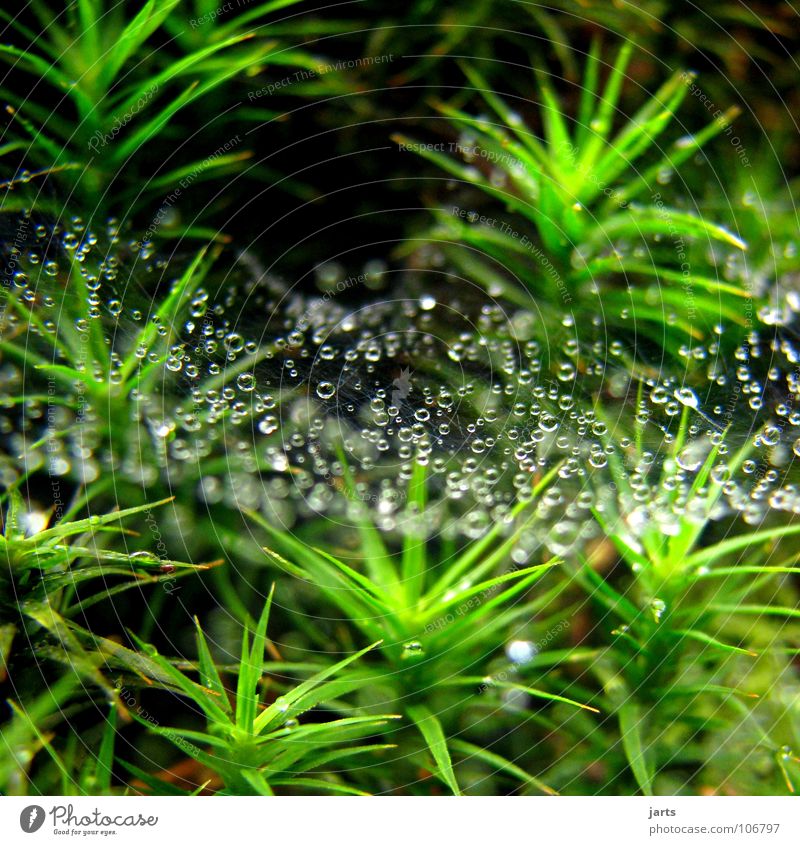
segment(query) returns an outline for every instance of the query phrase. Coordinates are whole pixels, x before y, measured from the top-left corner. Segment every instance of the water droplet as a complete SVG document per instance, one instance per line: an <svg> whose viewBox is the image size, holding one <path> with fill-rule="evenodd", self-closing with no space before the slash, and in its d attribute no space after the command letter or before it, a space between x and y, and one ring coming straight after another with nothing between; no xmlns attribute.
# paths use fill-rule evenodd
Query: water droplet
<svg viewBox="0 0 800 845"><path fill-rule="evenodd" d="M667 607L665 602L658 598L654 598L650 603L650 608L653 618L656 623L660 622L662 617L665 612Z"/></svg>
<svg viewBox="0 0 800 845"><path fill-rule="evenodd" d="M256 381L255 376L251 373L241 373L237 379L237 387L244 392L249 392L253 391L256 385Z"/></svg>
<svg viewBox="0 0 800 845"><path fill-rule="evenodd" d="M327 381L323 381L318 384L316 392L320 398L326 400L330 399L335 395L336 391L335 385L331 382Z"/></svg>
<svg viewBox="0 0 800 845"><path fill-rule="evenodd" d="M508 659L515 665L524 665L529 663L534 659L538 652L536 645L532 641L519 640L515 640L510 642L506 645L505 652Z"/></svg>
<svg viewBox="0 0 800 845"><path fill-rule="evenodd" d="M417 658L424 655L424 652L422 644L419 640L412 640L404 644L402 648L402 658L405 659Z"/></svg>

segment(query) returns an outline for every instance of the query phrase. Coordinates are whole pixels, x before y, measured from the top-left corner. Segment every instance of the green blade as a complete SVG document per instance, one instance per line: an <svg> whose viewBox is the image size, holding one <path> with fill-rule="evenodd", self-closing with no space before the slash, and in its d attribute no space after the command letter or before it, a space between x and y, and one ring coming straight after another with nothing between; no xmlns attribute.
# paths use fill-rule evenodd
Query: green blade
<svg viewBox="0 0 800 845"><path fill-rule="evenodd" d="M462 795L455 775L446 739L441 724L436 716L426 707L422 705L412 705L407 710L408 715L418 728L428 747L438 768L438 774L454 795Z"/></svg>

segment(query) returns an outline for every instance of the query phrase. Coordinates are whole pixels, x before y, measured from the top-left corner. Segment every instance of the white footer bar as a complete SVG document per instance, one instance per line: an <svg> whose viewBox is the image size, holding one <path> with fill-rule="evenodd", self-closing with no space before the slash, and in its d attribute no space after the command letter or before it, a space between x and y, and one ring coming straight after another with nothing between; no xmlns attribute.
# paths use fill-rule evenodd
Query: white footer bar
<svg viewBox="0 0 800 845"><path fill-rule="evenodd" d="M230 798L220 797L162 798L0 797L0 843L81 840L182 845L252 841L263 843L296 842L302 845L424 845L431 843L536 845L543 842L584 842L588 845L641 845L645 843L775 843L800 843L800 803L794 798L760 797L651 798L621 797L540 797L428 798L400 797L352 798L313 797L303 798Z"/></svg>

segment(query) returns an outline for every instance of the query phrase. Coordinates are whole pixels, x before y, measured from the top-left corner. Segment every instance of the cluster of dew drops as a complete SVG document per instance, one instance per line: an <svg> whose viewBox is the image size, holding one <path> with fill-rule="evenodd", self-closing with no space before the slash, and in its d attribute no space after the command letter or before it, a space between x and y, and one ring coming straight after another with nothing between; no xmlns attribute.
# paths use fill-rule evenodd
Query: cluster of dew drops
<svg viewBox="0 0 800 845"><path fill-rule="evenodd" d="M763 319L730 349L723 324L705 345L688 346L657 370L633 367L635 353L626 337L608 338L598 319L584 321L567 312L545 328L530 312L439 284L432 292L376 260L351 271L335 263L316 268L316 292L304 293L264 270L249 252L224 258L188 295L173 320L155 314L191 257L163 258L150 246L123 238L115 220L95 234L76 218L54 229L25 218L6 240L1 340L93 377L107 392L86 391L77 380L73 392L6 350L0 364L4 484L32 468L85 484L110 471L147 488L188 486L204 506L257 509L285 528L317 513L345 523L366 508L382 531L402 530L409 521L431 533L478 538L491 524L512 525L511 512L544 479L516 554L521 561L541 541L562 555L599 533L593 510L622 521L632 535L657 527L668 535L681 518L739 517L754 525L776 511L800 512L800 489L792 481L793 462L800 456L800 350L785 327ZM425 465L429 503L421 519L406 493L416 464ZM109 422L98 395L120 408ZM713 465L702 488L694 482L710 459Z"/></svg>

